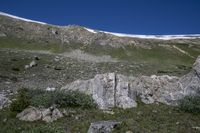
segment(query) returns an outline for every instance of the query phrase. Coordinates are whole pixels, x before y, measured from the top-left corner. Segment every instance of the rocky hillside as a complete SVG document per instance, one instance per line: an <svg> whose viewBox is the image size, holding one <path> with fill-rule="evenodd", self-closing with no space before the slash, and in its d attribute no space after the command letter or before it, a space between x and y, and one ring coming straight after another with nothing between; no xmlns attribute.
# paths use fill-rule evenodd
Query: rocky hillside
<svg viewBox="0 0 200 133"><path fill-rule="evenodd" d="M166 74L170 75L181 76L189 72L195 60L200 53L200 40L198 35L173 37L175 36L165 36L165 38L157 36L146 38L139 38L136 36L123 36L116 34L94 30L79 26L57 26L33 21L2 13L0 13L0 54L2 58L0 60L0 76L2 88L9 88L15 86L21 86L42 88L53 87L60 87L66 83L74 81L77 79L88 79L93 77L98 74L113 72L129 76L146 75L150 75L154 74L161 75ZM38 65L30 64L32 62ZM8 81L11 85L7 85Z"/></svg>
<svg viewBox="0 0 200 133"><path fill-rule="evenodd" d="M156 45L157 44L177 44L177 43L181 44L185 43L190 44L198 44L200 40L200 36L196 35L175 36L171 36L173 38L167 37L169 39L161 39L163 38L159 36L152 37L148 37L143 39L137 37L140 37L136 35L132 37L128 36L122 36L115 34L110 33L112 32L105 32L96 30L92 30L84 27L71 25L69 26L58 26L42 23L38 23L33 21L27 21L24 19L18 19L18 18L3 14L0 14L0 36L3 37L11 37L24 40L37 42L44 43L43 45L50 43L65 44L63 45L72 44L82 44L82 45L86 44L99 45L103 46L107 45L114 48L119 47L131 46L144 47L150 48Z"/></svg>
<svg viewBox="0 0 200 133"><path fill-rule="evenodd" d="M0 129L4 132L27 132L36 133L40 132L79 133L117 132L122 133L145 132L160 132L164 133L175 132L187 133L200 131L200 115L194 115L189 113L199 114L200 70L200 35L172 35L162 36L131 35L94 30L84 27L71 25L69 26L57 26L31 20L21 18L0 12L0 120Z"/></svg>

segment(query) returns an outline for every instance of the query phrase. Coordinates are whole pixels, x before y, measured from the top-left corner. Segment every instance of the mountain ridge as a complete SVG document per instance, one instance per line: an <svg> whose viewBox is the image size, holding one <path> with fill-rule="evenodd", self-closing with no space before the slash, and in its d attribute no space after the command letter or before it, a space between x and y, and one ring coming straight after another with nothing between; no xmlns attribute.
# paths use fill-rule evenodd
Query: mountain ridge
<svg viewBox="0 0 200 133"><path fill-rule="evenodd" d="M195 39L200 38L200 34L181 34L175 35L177 34L169 35L171 34L167 35L150 35L134 34L120 33L110 32L106 31L98 30L93 29L81 26L79 27L81 27L92 33L96 34L97 33L103 33L112 35L120 37L138 38L145 39L156 39L165 40L182 39ZM46 25L50 25L60 27L67 27L65 26L60 26L56 25L48 24L47 23L33 20L24 18L9 14L5 13L0 11L0 15L3 16L5 16L16 19L28 22L36 23ZM69 24L68 26L70 26Z"/></svg>

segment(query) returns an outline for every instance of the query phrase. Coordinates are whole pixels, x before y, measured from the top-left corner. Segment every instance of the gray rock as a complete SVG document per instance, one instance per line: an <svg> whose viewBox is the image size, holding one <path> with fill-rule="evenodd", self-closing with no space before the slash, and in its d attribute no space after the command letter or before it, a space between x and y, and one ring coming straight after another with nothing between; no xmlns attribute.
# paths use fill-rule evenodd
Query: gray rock
<svg viewBox="0 0 200 133"><path fill-rule="evenodd" d="M103 109L111 107L115 106L114 105L114 98L115 76L113 73L108 73L110 74L100 75L96 75L95 78L94 78L90 80L78 80L61 88L61 89L68 90L78 91L83 92L89 95L92 95L93 98L97 104L98 104L99 108Z"/></svg>
<svg viewBox="0 0 200 133"><path fill-rule="evenodd" d="M126 108L137 107L136 98L140 97L141 101L147 104L151 104L157 102L163 103L169 105L177 105L177 101L183 98L188 95L200 95L200 55L196 61L191 72L188 74L180 78L175 76L170 76L166 75L158 76L155 75L149 76L129 77L118 74L112 73L100 74L96 75L93 79L87 80L78 80L67 85L61 88L62 89L67 90L80 91L87 94L92 95L95 102L96 102L100 109L108 109L113 107Z"/></svg>
<svg viewBox="0 0 200 133"><path fill-rule="evenodd" d="M63 114L56 108L52 109L48 108L49 109L44 109L42 112L42 120L46 122L52 122L57 120L58 119L63 117Z"/></svg>
<svg viewBox="0 0 200 133"><path fill-rule="evenodd" d="M17 114L17 118L20 120L25 121L36 121L41 120L47 122L52 122L57 120L58 119L63 117L63 115L57 108L53 107L47 108L48 109L42 108L37 108L30 106L32 107L29 107L23 111L21 113Z"/></svg>
<svg viewBox="0 0 200 133"><path fill-rule="evenodd" d="M97 122L91 123L90 127L87 133L111 133L113 129L116 125L120 124L120 122L112 121L101 121Z"/></svg>
<svg viewBox="0 0 200 133"><path fill-rule="evenodd" d="M138 77L131 83L131 87L132 89L137 91L137 95L142 99L140 100L146 104L151 104L155 102L159 102L167 104L171 104L178 98L174 98L174 95L180 92L180 96L181 94L181 88L179 84L178 83L179 79L178 77L165 75L161 76L151 75L153 76L144 76Z"/></svg>
<svg viewBox="0 0 200 133"><path fill-rule="evenodd" d="M134 133L131 131L127 131L124 133Z"/></svg>
<svg viewBox="0 0 200 133"><path fill-rule="evenodd" d="M28 121L32 122L33 121L37 121L42 119L42 115L41 111L36 108L31 106L32 107L29 107L22 111L21 113L17 114L17 116L16 117L20 120L24 121Z"/></svg>
<svg viewBox="0 0 200 133"><path fill-rule="evenodd" d="M0 37L5 37L8 36L4 33L0 32Z"/></svg>
<svg viewBox="0 0 200 133"><path fill-rule="evenodd" d="M130 88L130 84L131 80L134 80L134 78L130 77L126 77L122 75L116 75L116 81L115 85L116 83L115 97L116 101L115 102L115 106L121 108L125 108L123 109L135 107L137 106L136 99L136 91L134 91L134 90Z"/></svg>
<svg viewBox="0 0 200 133"><path fill-rule="evenodd" d="M24 68L27 69L31 67L29 65L25 65Z"/></svg>
<svg viewBox="0 0 200 133"><path fill-rule="evenodd" d="M92 96L94 100L97 104L100 109L108 109L113 107L117 107L128 108L134 107L137 105L134 99L136 99L135 95L129 95L130 88L129 87L127 83L128 82L122 82L124 81L120 78L126 78L121 75L118 76L118 77L113 73L108 73L106 74L102 74L96 75L93 79L87 80L78 80L61 88L62 89L67 90L71 90L83 92ZM118 85L117 83L119 79L119 83Z"/></svg>
<svg viewBox="0 0 200 133"><path fill-rule="evenodd" d="M34 60L32 61L31 61L29 65L30 67L34 67L37 66L37 62Z"/></svg>
<svg viewBox="0 0 200 133"><path fill-rule="evenodd" d="M0 93L0 110L9 106L11 102L9 99L10 98L8 98L3 94Z"/></svg>
<svg viewBox="0 0 200 133"><path fill-rule="evenodd" d="M132 108L137 106L136 99L138 95L141 99L141 101L147 104L151 104L155 102L159 102L169 104L173 104L175 99L176 101L178 96L182 95L181 88L179 84L178 83L179 78L177 77L165 75L161 76L156 76L154 75L150 77L149 76L133 77L129 77L118 74L110 73L106 73L108 74L101 74L97 75L92 79L84 81L85 80L78 80L61 88L61 89L79 91L83 92L92 96L95 102L96 102L100 109L108 109L114 107L124 108L124 109L128 108Z"/></svg>
<svg viewBox="0 0 200 133"><path fill-rule="evenodd" d="M193 66L193 68L191 72L181 78L180 79L181 86L183 91L184 95L200 95L200 57L199 55Z"/></svg>

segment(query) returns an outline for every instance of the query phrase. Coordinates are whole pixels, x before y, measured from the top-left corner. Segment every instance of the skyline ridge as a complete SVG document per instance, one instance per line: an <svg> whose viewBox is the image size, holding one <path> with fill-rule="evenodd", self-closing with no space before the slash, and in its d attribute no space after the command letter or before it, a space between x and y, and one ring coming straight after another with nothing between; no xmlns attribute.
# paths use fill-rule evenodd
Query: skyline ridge
<svg viewBox="0 0 200 133"><path fill-rule="evenodd" d="M110 31L104 31L96 29L92 29L88 27L80 26L82 27L88 31L95 34L95 33L102 32L104 33L113 35L121 37L141 38L148 39L159 39L163 40L180 39L193 39L200 38L200 34L174 34L158 35L142 34L136 34L122 33L118 33ZM16 19L22 20L23 21L36 23L46 25L51 25L53 24L49 24L45 22L37 21L25 18L24 18L10 14L0 11L0 15L6 16L9 17ZM52 25L55 26L60 26L58 25ZM68 26L70 25L65 25Z"/></svg>

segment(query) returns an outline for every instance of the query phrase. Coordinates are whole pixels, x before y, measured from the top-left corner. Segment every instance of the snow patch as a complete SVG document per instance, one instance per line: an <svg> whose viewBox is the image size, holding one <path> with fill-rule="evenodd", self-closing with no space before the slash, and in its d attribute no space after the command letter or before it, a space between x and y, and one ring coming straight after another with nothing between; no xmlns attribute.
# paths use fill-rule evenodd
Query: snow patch
<svg viewBox="0 0 200 133"><path fill-rule="evenodd" d="M29 22L37 23L45 25L46 23L32 20L23 18L16 16L12 15L2 12L0 12L0 15L6 16L17 19L24 21Z"/></svg>
<svg viewBox="0 0 200 133"><path fill-rule="evenodd" d="M92 33L96 33L101 32L108 34L109 34L120 37L128 37L135 38L150 39L156 39L165 40L180 39L195 39L200 38L200 34L196 34L180 35L146 35L130 34L118 33L103 31L99 31L87 28L84 28L88 31Z"/></svg>
<svg viewBox="0 0 200 133"><path fill-rule="evenodd" d="M85 29L90 32L93 33L97 33L95 30L83 27L85 28L83 29Z"/></svg>

